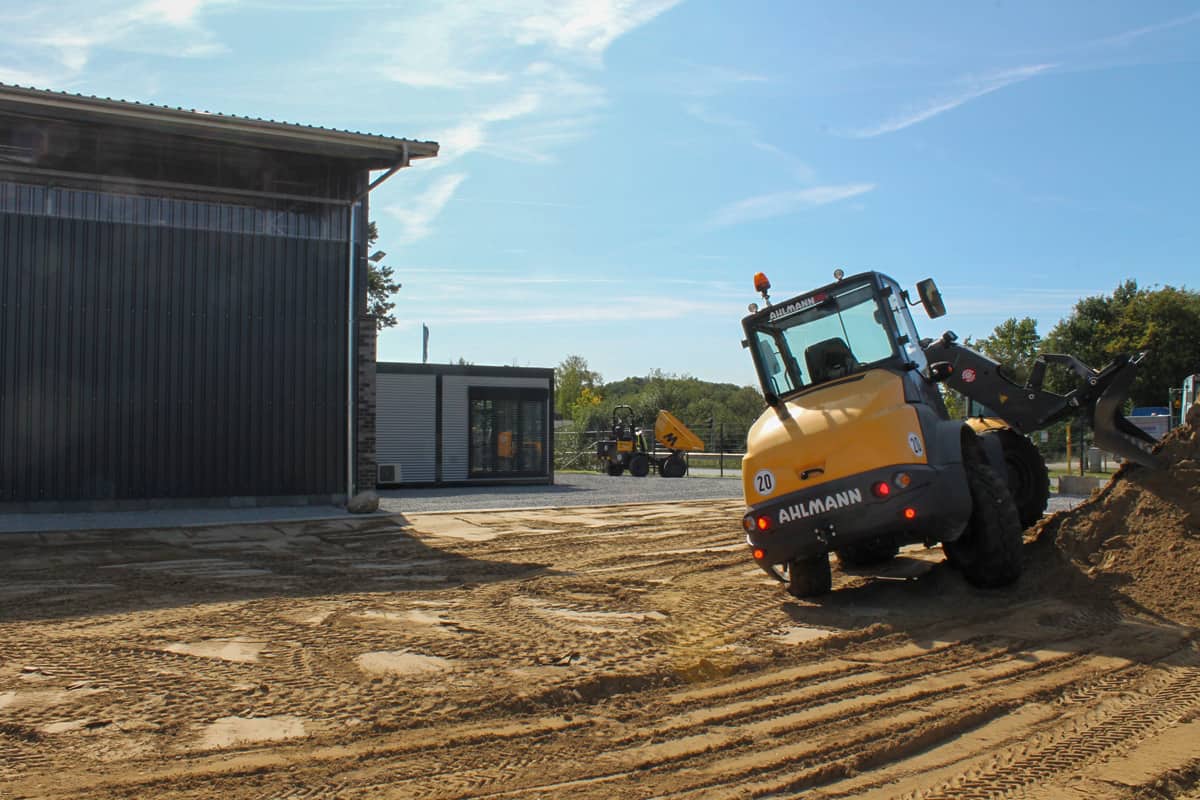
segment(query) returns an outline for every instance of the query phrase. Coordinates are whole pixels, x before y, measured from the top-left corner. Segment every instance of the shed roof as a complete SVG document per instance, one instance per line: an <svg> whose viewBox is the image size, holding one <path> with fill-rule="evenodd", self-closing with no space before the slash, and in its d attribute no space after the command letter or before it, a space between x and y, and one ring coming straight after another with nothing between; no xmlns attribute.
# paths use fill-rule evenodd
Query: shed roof
<svg viewBox="0 0 1200 800"><path fill-rule="evenodd" d="M113 124L285 151L315 154L360 161L369 169L380 169L392 166L406 158L410 160L435 157L439 147L436 142L411 140L350 131L84 95L23 87L0 83L0 110L45 118Z"/></svg>

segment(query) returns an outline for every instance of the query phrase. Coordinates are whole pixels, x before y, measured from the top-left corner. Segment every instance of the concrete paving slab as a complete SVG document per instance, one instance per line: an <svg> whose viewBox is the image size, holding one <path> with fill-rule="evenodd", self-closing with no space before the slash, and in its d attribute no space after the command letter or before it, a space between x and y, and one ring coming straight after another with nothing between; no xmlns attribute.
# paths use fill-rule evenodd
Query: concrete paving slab
<svg viewBox="0 0 1200 800"><path fill-rule="evenodd" d="M172 529L221 525L235 525L334 519L346 519L351 516L342 508L335 506L281 506L269 507L214 509L182 509L105 512L0 514L0 534L11 534L35 532L134 529ZM353 515L357 517L385 516L384 515Z"/></svg>

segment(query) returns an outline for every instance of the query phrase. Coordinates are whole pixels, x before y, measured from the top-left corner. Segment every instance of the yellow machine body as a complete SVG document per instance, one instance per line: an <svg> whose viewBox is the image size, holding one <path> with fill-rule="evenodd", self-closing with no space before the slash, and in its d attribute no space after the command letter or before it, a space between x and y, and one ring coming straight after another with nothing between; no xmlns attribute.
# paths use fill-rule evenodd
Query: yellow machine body
<svg viewBox="0 0 1200 800"><path fill-rule="evenodd" d="M693 451L703 451L705 445L702 439L693 432L672 414L665 410L660 410L657 415L654 430L655 440L670 450Z"/></svg>
<svg viewBox="0 0 1200 800"><path fill-rule="evenodd" d="M750 429L742 469L744 493L749 505L797 491L811 489L824 483L866 473L884 466L927 463L922 430L914 407L906 402L900 377L881 368L828 384L795 396L783 403L785 411L768 408ZM766 469L772 477L766 484L757 476Z"/></svg>
<svg viewBox="0 0 1200 800"><path fill-rule="evenodd" d="M966 423L975 433L980 434L990 431L1003 430L1009 430L1013 427L1000 419L992 417L971 417L966 420Z"/></svg>

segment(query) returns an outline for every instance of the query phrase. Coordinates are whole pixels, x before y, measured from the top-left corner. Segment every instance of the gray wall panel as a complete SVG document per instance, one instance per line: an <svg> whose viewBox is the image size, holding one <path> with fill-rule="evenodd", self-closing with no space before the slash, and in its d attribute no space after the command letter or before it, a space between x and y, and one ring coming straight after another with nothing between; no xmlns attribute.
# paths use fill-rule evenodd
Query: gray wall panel
<svg viewBox="0 0 1200 800"><path fill-rule="evenodd" d="M379 373L377 377L376 416L376 457L379 464L401 464L400 480L405 483L432 482L436 480L436 375L407 375Z"/></svg>

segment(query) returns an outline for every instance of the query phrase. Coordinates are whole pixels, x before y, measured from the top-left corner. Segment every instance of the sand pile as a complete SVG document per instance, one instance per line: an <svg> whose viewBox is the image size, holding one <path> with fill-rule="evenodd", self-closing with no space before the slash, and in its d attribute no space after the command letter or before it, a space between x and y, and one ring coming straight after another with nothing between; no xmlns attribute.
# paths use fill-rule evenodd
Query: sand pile
<svg viewBox="0 0 1200 800"><path fill-rule="evenodd" d="M1107 485L1074 510L1057 514L1042 522L1033 532L1040 545L1052 545L1065 560L1058 563L1113 592L1139 608L1180 624L1200 627L1200 420L1189 414L1189 424L1172 431L1155 450L1170 464L1166 470L1152 470L1131 464L1121 468ZM1047 575L1050 582L1064 576Z"/></svg>

